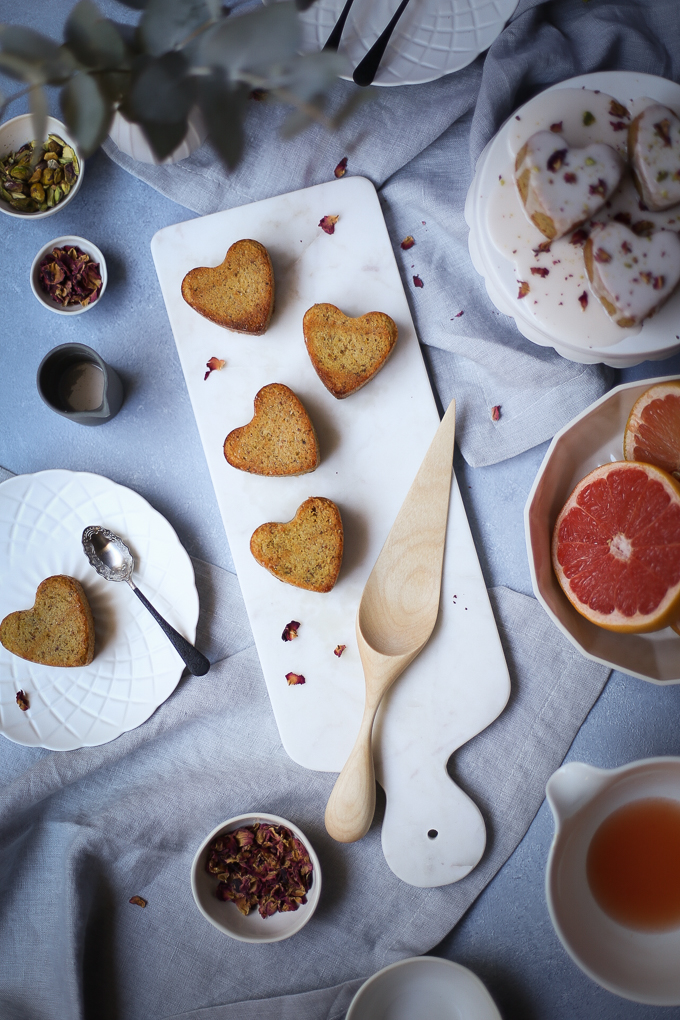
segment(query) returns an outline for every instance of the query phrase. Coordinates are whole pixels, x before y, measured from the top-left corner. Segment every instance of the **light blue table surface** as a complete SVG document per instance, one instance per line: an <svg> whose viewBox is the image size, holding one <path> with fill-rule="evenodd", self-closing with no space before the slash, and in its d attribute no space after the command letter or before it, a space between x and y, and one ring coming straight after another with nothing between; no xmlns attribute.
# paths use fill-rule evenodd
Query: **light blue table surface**
<svg viewBox="0 0 680 1020"><path fill-rule="evenodd" d="M171 522L189 553L232 570L232 562L151 257L149 242L158 229L193 215L124 172L100 152L88 160L80 196L56 216L35 222L0 216L0 463L15 472L32 472L55 467L101 473L138 491ZM653 1008L630 1003L599 988L580 971L563 950L550 923L544 897L545 864L553 832L551 813L544 802L521 845L447 939L434 952L470 967L486 983L505 1020L595 1020L648 1020L680 1018L680 1008ZM609 767L652 755L680 753L680 685L662 688L615 673L577 736L567 758ZM525 500L548 444L490 468L471 469L457 456L456 469L486 580L531 595L522 516ZM122 376L126 391L125 405L113 422L98 428L80 427L53 413L40 400L34 383L38 363L53 346L75 340L94 347ZM70 319L46 311L30 293L29 270L36 251L53 237L75 232L95 242L106 255L109 285L101 303L85 314ZM621 373L621 381L680 372L680 356L661 363L647 363ZM12 107L12 116L24 111L19 102Z"/></svg>

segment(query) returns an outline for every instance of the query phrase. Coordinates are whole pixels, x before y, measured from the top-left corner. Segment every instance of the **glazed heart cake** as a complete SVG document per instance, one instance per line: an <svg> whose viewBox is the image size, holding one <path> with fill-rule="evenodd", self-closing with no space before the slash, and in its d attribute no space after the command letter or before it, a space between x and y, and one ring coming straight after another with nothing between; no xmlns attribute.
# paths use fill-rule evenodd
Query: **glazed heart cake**
<svg viewBox="0 0 680 1020"><path fill-rule="evenodd" d="M515 165L515 179L527 216L543 234L551 240L560 237L584 222L602 207L619 184L624 168L624 162L616 151L604 143L595 143L582 149L570 148L562 135L550 131L540 131L530 137L517 154Z"/></svg>
<svg viewBox="0 0 680 1020"><path fill-rule="evenodd" d="M629 158L632 164L634 179L643 201L650 210L664 210L680 203L680 120L672 110L659 104L649 106L633 120L629 128L628 139Z"/></svg>
<svg viewBox="0 0 680 1020"><path fill-rule="evenodd" d="M680 280L680 238L671 230L659 230L648 236L639 236L622 223L611 222L592 230L584 248L584 260L591 288L611 318L621 327L632 327L653 314L670 296Z"/></svg>
<svg viewBox="0 0 680 1020"><path fill-rule="evenodd" d="M297 587L316 592L329 592L337 581L342 560L344 539L342 522L338 508L331 500L323 497L310 497L301 504L292 520L285 523L267 523L260 526L252 535L250 545L251 553L259 563L280 580Z"/></svg>
<svg viewBox="0 0 680 1020"><path fill-rule="evenodd" d="M274 307L274 279L271 261L266 248L255 240L243 239L231 245L222 263L216 267L198 267L191 270L183 279L181 290L184 300L201 315L213 322L232 331L254 335L262 335L268 327Z"/></svg>

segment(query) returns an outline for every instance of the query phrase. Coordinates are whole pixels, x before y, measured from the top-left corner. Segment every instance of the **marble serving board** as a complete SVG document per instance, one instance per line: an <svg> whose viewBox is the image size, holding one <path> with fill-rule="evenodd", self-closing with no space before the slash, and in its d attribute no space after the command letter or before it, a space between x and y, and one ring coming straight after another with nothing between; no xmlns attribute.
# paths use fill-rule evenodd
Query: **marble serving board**
<svg viewBox="0 0 680 1020"><path fill-rule="evenodd" d="M439 423L439 418L375 188L364 178L347 178L164 228L152 240L152 253L283 745L292 759L308 769L340 771L358 733L364 698L363 674L355 636L355 616L363 587ZM456 881L474 867L484 850L485 830L478 808L447 778L446 761L452 752L486 726L502 711L509 693L508 673L460 494L454 479L447 539L440 615L431 642L395 684L375 725L376 773L388 796L382 843L388 863L397 876L414 885L434 886ZM294 478L261 478L232 468L222 455L226 433L252 419L254 395L261 387L275 381L291 386L307 409L319 436L322 463L314 473ZM308 496L326 496L338 504L344 524L345 550L339 581L329 594L308 592L280 582L255 562L248 547L253 530L266 521L288 521ZM316 302L331 302L353 317L375 309L387 313L396 321L400 335L391 358L370 383L344 400L336 400L320 382L307 355L302 332L303 313ZM190 268L221 264L229 245L244 237L264 243L273 261L277 303L269 330L261 338L232 333L199 316L181 297L181 281ZM300 621L299 637L288 643L280 638L290 620ZM317 226L324 215L339 216L333 236ZM284 675L290 671L305 675L305 685L288 686ZM226 366L204 378L211 357L224 359ZM337 645L347 645L341 658L333 654Z"/></svg>

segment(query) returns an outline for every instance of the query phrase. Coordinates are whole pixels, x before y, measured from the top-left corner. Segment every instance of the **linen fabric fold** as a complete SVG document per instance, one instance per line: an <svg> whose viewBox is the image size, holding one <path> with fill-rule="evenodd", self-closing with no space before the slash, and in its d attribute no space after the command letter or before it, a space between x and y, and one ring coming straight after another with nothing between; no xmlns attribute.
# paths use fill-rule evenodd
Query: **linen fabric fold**
<svg viewBox="0 0 680 1020"><path fill-rule="evenodd" d="M194 559L201 608L196 642L215 664L205 677L184 676L176 690L147 722L106 745L64 752L22 747L0 738L0 885L0 968L0 1014L7 1020L79 1020L83 1018L142 1020L183 1017L205 1020L264 1020L285 1017L332 1020L343 1015L361 980L387 964L431 950L446 935L518 844L543 799L545 782L561 761L609 672L585 659L559 634L535 600L500 587L490 592L512 677L509 707L490 727L454 754L449 771L483 811L490 840L479 867L458 884L428 890L405 885L388 869L380 845L381 807L367 836L355 845L336 844L325 832L322 815L336 775L305 770L290 760L281 745L236 576ZM322 897L314 917L295 937L277 944L254 945L233 941L208 924L193 902L190 886L190 863L205 834L226 818L255 809L279 814L303 828L322 861ZM147 901L145 909L128 901L135 895Z"/></svg>
<svg viewBox="0 0 680 1020"><path fill-rule="evenodd" d="M242 164L229 174L208 144L178 164L157 167L133 161L107 139L103 149L121 166L177 202L202 215L332 180L335 168L346 155L348 173L368 177L379 190L392 242L421 342L431 354L430 367L442 401L455 385L460 418L467 423L459 441L464 458L474 466L496 463L544 441L607 389L615 376L610 368L574 364L522 337L512 319L496 311L469 259L463 207L474 166L483 148L514 109L551 84L593 70L626 69L680 79L680 24L676 0L521 0L508 24L486 53L464 69L425 85L373 89L373 98L334 134L316 125L290 141L283 141L278 134L287 110L271 103L251 101L245 129L246 149ZM338 81L330 94L329 111L338 110L356 88L352 82ZM410 234L416 245L404 252L399 243ZM253 6L251 0L234 4L234 13ZM492 408L500 406L500 419L492 419Z"/></svg>

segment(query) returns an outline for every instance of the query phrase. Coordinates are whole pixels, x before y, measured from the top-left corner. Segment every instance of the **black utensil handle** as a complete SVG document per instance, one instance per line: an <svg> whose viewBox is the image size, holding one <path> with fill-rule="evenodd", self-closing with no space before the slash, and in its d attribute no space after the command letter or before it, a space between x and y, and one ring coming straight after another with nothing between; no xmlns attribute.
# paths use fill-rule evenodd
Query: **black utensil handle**
<svg viewBox="0 0 680 1020"><path fill-rule="evenodd" d="M193 675L200 676L205 675L211 666L208 659L172 627L158 612L139 589L136 585L133 590L141 602L149 611L162 629Z"/></svg>
<svg viewBox="0 0 680 1020"><path fill-rule="evenodd" d="M392 33L410 0L403 0L386 28L354 70L353 79L356 84L363 87L370 85L373 81Z"/></svg>
<svg viewBox="0 0 680 1020"><path fill-rule="evenodd" d="M347 0L343 9L323 48L324 51L331 50L337 50L339 45L346 20L354 0Z"/></svg>

